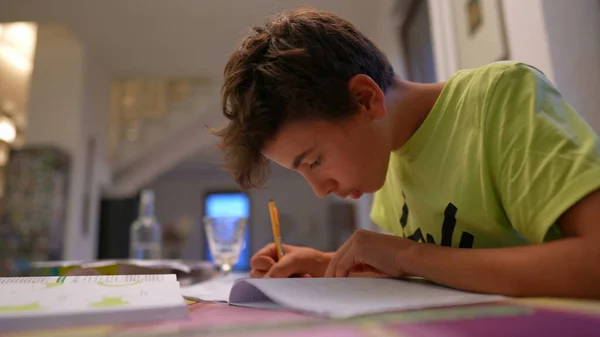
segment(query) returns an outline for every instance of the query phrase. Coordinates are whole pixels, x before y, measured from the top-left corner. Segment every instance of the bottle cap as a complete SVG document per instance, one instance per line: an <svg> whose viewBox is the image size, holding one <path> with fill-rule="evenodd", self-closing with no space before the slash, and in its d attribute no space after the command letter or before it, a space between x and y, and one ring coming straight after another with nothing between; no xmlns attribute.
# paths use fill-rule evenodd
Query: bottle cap
<svg viewBox="0 0 600 337"><path fill-rule="evenodd" d="M141 203L144 204L150 204L154 203L154 193L152 190L146 189L141 192Z"/></svg>

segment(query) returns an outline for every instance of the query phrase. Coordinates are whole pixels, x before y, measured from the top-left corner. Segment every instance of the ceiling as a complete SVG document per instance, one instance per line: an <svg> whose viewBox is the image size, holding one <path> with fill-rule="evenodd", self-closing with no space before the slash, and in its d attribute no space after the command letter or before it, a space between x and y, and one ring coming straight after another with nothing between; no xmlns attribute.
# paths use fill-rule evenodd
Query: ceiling
<svg viewBox="0 0 600 337"><path fill-rule="evenodd" d="M360 0L324 0L318 1L280 0L0 0L0 21L35 21L41 23L62 24L72 31L81 41L89 53L102 62L114 76L193 76L219 78L226 60L250 26L261 23L269 16L281 10L307 5L335 12L347 18L368 34L378 13L377 7L383 0L368 1Z"/></svg>

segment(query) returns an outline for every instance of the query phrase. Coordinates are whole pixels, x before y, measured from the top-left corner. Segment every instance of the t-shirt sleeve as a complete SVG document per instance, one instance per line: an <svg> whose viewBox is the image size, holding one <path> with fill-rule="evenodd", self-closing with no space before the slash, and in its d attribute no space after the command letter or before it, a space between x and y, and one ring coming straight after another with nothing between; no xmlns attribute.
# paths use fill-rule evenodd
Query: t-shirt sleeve
<svg viewBox="0 0 600 337"><path fill-rule="evenodd" d="M389 226L389 222L385 212L384 197L381 195L385 192L383 190L375 193L374 192L373 199L370 214L371 221L376 225L386 231L391 232L391 227Z"/></svg>
<svg viewBox="0 0 600 337"><path fill-rule="evenodd" d="M551 239L557 232L556 220L567 210L585 196L600 187L600 146L597 135L566 101L549 81L538 69L519 63L504 70L495 83L486 110L484 128L485 147L496 191L502 203L506 215L515 229L532 243L540 243Z"/></svg>

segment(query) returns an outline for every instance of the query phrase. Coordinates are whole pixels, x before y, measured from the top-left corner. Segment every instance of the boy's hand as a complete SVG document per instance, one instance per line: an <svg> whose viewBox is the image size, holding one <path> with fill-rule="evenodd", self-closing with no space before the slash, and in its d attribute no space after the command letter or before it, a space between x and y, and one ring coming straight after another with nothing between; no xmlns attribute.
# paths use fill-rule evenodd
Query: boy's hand
<svg viewBox="0 0 600 337"><path fill-rule="evenodd" d="M284 257L280 260L276 262L275 258L276 254L275 245L272 243L264 247L253 256L251 260L251 271L250 276L254 278L268 277L277 278L284 278L296 275L315 277L323 277L331 257L331 253L322 252L311 248L283 245Z"/></svg>
<svg viewBox="0 0 600 337"><path fill-rule="evenodd" d="M350 239L335 252L325 273L325 277L340 277L357 276L357 271L362 270L371 274L385 275L391 277L402 277L407 276L401 265L400 253L404 251L416 243L407 239L364 230L358 230L352 235Z"/></svg>

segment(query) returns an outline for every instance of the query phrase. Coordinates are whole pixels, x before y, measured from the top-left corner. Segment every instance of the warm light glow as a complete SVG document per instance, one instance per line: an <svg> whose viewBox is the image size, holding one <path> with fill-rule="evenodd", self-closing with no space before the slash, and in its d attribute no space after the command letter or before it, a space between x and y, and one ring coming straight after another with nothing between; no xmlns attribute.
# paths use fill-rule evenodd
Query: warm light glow
<svg viewBox="0 0 600 337"><path fill-rule="evenodd" d="M31 70L32 66L31 62L25 55L21 54L15 49L8 46L0 45L0 56L10 63L16 68L22 71L27 72Z"/></svg>
<svg viewBox="0 0 600 337"><path fill-rule="evenodd" d="M6 43L18 50L29 58L31 58L35 47L36 37L36 25L31 23L19 22L5 24L2 36L2 44Z"/></svg>
<svg viewBox="0 0 600 337"><path fill-rule="evenodd" d="M10 144L14 142L16 138L16 128L12 120L7 117L3 116L5 117L0 117L0 140Z"/></svg>
<svg viewBox="0 0 600 337"><path fill-rule="evenodd" d="M26 71L31 71L35 49L37 31L37 27L34 23L16 22L3 24L0 28L0 56L10 63L19 70Z"/></svg>

